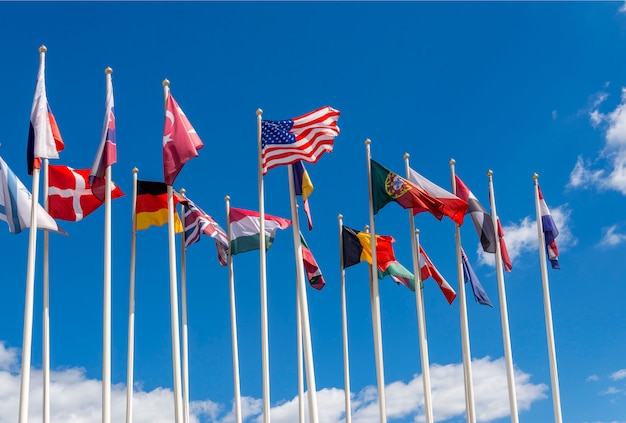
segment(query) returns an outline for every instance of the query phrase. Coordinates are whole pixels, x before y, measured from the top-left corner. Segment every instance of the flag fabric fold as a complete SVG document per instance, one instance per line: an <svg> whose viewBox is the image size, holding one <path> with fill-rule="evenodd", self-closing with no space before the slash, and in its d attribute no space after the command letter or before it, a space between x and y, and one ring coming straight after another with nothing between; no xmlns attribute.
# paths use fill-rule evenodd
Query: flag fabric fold
<svg viewBox="0 0 626 423"><path fill-rule="evenodd" d="M340 132L337 122L340 112L329 106L325 106L303 115L292 119L277 121L263 120L261 124L262 160L263 175L276 166L292 164L300 160L312 163L317 162L323 153L332 151L334 139Z"/></svg>
<svg viewBox="0 0 626 423"><path fill-rule="evenodd" d="M136 216L136 230L143 230L153 226L161 226L168 223L168 214L167 185L162 182L158 182L138 180L137 185ZM174 213L175 234L183 231L183 226L177 213ZM175 192L174 195L174 205L187 200Z"/></svg>
<svg viewBox="0 0 626 423"><path fill-rule="evenodd" d="M17 234L30 227L31 209L32 203L31 194L24 185L8 166L0 156L0 220L5 221L8 225L10 233ZM40 204L37 204L38 209L37 216L37 227L40 229L45 229L67 235L67 233L60 228L56 222L45 210Z"/></svg>
<svg viewBox="0 0 626 423"><path fill-rule="evenodd" d="M301 232L300 234L301 243L302 251L302 255L304 267L306 272L308 281L313 288L320 290L325 286L325 281L318 264L315 259Z"/></svg>
<svg viewBox="0 0 626 423"><path fill-rule="evenodd" d="M372 183L371 189L372 193L374 213L375 214L388 203L392 201L397 202L402 208L423 211L428 211L440 220L443 215L444 203L431 195L425 190L386 168L373 160L370 160Z"/></svg>
<svg viewBox="0 0 626 423"><path fill-rule="evenodd" d="M214 239L217 251L219 264L225 267L228 263L228 238L226 233L223 229L211 216L207 214L194 203L187 198L184 207L184 220L185 242L185 247L189 247L192 244L200 241L200 235L204 234Z"/></svg>
<svg viewBox="0 0 626 423"><path fill-rule="evenodd" d="M449 304L452 304L457 295L455 291L443 277L431 261L422 246L420 244L420 266L421 264L420 273L422 282L431 277L436 281Z"/></svg>
<svg viewBox="0 0 626 423"><path fill-rule="evenodd" d="M426 191L430 195L443 203L443 207L440 212L438 210L437 214L433 213L437 219L441 220L444 215L448 217L460 226L463 222L468 206L467 202L437 185L410 168L409 171L409 181ZM431 210L421 208L413 209L414 214Z"/></svg>
<svg viewBox="0 0 626 423"><path fill-rule="evenodd" d="M231 246L231 253L234 255L245 252L260 249L260 216L259 212L236 208L230 208ZM277 229L286 229L292 224L291 220L266 214L264 220L265 226L265 241L266 251L272 246Z"/></svg>
<svg viewBox="0 0 626 423"><path fill-rule="evenodd" d="M163 142L163 152L164 180L167 185L172 185L185 164L190 160L198 156L198 152L204 145L200 138L181 108L170 93L167 97Z"/></svg>
<svg viewBox="0 0 626 423"><path fill-rule="evenodd" d="M74 169L68 166L60 165L49 165L48 170L48 204L49 214L54 218L69 221L79 221L100 207L104 202L93 194L89 180L90 169ZM113 199L118 198L124 195L120 188L113 183L111 197Z"/></svg>
<svg viewBox="0 0 626 423"><path fill-rule="evenodd" d="M464 276L464 283L470 282L475 300L480 304L485 305L492 307L493 306L486 292L483 287L469 262L465 253L462 248L461 252L462 256L462 261Z"/></svg>
<svg viewBox="0 0 626 423"><path fill-rule="evenodd" d="M34 168L41 169L41 158L56 159L59 157L58 153L64 149L64 143L61 136L56 121L48 103L45 82L45 60L41 60L37 78L37 82L31 111L27 150L27 164L28 174L32 175Z"/></svg>
<svg viewBox="0 0 626 423"><path fill-rule="evenodd" d="M307 217L309 231L313 229L311 214L308 199L314 188L314 187L308 173L303 165L302 161L298 161L292 164L295 190L296 195L298 195L302 197L304 211Z"/></svg>
<svg viewBox="0 0 626 423"><path fill-rule="evenodd" d="M89 176L89 181L93 193L99 201L104 201L105 195L105 176L106 168L117 162L116 141L116 125L114 111L114 98L111 77L107 74L106 83L106 91L105 114L101 139Z"/></svg>
<svg viewBox="0 0 626 423"><path fill-rule="evenodd" d="M472 192L456 174L455 176L456 192L458 197L464 200L468 203L467 213L471 216L474 226L479 238L483 251L489 253L495 254L496 250L496 241L494 228L492 218L476 197ZM501 255L504 269L510 272L512 269L512 263L510 258L508 252L504 238L504 232L498 217L498 235L500 243Z"/></svg>
<svg viewBox="0 0 626 423"><path fill-rule="evenodd" d="M553 269L560 269L558 258L559 254L557 245L555 239L558 237L559 233L558 229L555 223L539 186L538 189L540 204L541 218L545 241L546 248L549 260Z"/></svg>

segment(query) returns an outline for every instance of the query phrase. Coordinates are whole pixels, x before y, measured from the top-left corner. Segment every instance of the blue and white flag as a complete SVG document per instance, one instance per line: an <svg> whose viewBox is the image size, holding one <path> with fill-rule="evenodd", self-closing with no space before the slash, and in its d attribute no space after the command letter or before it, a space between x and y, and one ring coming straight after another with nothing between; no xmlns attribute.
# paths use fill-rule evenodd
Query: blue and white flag
<svg viewBox="0 0 626 423"><path fill-rule="evenodd" d="M559 234L559 232L548 207L543 197L540 187L537 186L539 195L541 216L541 220L545 241L547 253L553 269L560 269L558 258L559 254L557 245L555 241Z"/></svg>
<svg viewBox="0 0 626 423"><path fill-rule="evenodd" d="M464 279L465 283L470 282L475 299L478 303L492 307L493 307L491 302L469 262L465 253L462 249L461 251L462 255L462 262L464 275Z"/></svg>
<svg viewBox="0 0 626 423"><path fill-rule="evenodd" d="M25 228L30 227L31 207L31 194L23 184L16 176L0 156L0 219L8 223L10 233L16 234L21 232ZM45 229L67 235L57 224L55 220L38 203L37 226L41 229Z"/></svg>

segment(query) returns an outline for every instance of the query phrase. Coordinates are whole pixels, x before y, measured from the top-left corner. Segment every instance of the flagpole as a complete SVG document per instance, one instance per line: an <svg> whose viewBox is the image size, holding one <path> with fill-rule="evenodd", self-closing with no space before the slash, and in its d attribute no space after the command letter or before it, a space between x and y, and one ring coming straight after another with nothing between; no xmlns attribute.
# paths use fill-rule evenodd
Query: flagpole
<svg viewBox="0 0 626 423"><path fill-rule="evenodd" d="M512 354L509 329L508 314L504 281L503 264L502 262L500 240L498 234L498 218L496 210L495 197L492 178L493 171L489 169L488 174L491 215L492 221L495 233L496 248L495 255L496 269L500 307L505 358L511 418L512 423L518 423L519 419L518 412Z"/></svg>
<svg viewBox="0 0 626 423"><path fill-rule="evenodd" d="M231 251L231 234L230 211L230 196L224 198L226 205L226 215L228 243L229 243L228 252L229 284L230 308L231 330L232 352L233 367L234 387L234 405L235 423L242 423L241 397L240 388L239 360L238 353L238 341L236 317L235 291L234 280L234 269Z"/></svg>
<svg viewBox="0 0 626 423"><path fill-rule="evenodd" d="M309 423L319 423L318 411L317 396L310 330L309 314L303 263L301 238L298 213L296 202L295 188L293 170L293 165L288 165L288 174L292 219L293 239L295 252L297 289L296 289L298 306L304 350L304 361L306 373L309 416Z"/></svg>
<svg viewBox="0 0 626 423"><path fill-rule="evenodd" d="M303 355L302 323L301 314L301 308L298 300L299 292L299 286L297 283L296 288L296 292L297 334L297 356L298 376L298 415L299 423L305 423L305 415L304 392Z"/></svg>
<svg viewBox="0 0 626 423"><path fill-rule="evenodd" d="M181 375L181 368L180 345L178 300L177 283L176 267L174 205L173 196L173 189L171 185L167 185L168 215L169 266L170 268L170 303L171 325L172 353L174 389L175 423L183 423L183 417L182 388ZM166 78L162 83L164 90L165 104L167 104L167 100L169 93L169 82Z"/></svg>
<svg viewBox="0 0 626 423"><path fill-rule="evenodd" d="M135 287L136 265L136 235L137 231L136 212L138 170L136 167L132 169L133 175L133 189L131 210L132 218L131 247L130 265L129 300L128 333L127 373L126 396L126 423L132 423L134 379L134 345L135 307Z"/></svg>
<svg viewBox="0 0 626 423"><path fill-rule="evenodd" d="M42 351L43 395L43 423L50 423L50 351L49 298L49 231L44 229L43 236L43 336ZM42 160L43 164L43 192L44 208L46 212L49 212L48 193L48 165L49 160L47 158Z"/></svg>
<svg viewBox="0 0 626 423"><path fill-rule="evenodd" d="M188 347L188 334L187 311L187 284L186 261L185 233L183 229L181 236L181 298L182 328L182 373L183 395L183 423L189 423L189 382ZM184 221L184 206L182 203L180 209L181 209L182 221ZM186 196L184 187L180 192L182 196Z"/></svg>
<svg viewBox="0 0 626 423"><path fill-rule="evenodd" d="M536 172L533 176L536 211L537 226L540 260L542 283L544 302L544 312L545 316L551 379L552 388L553 404L555 419L555 423L562 423L562 416L560 398L560 392L556 357L553 325L548 274L547 266L545 241L543 231L543 225L540 206L538 178L539 176Z"/></svg>
<svg viewBox="0 0 626 423"><path fill-rule="evenodd" d="M372 235L371 238L372 260L371 270L372 276L370 283L370 292L372 315L373 334L374 340L378 393L379 411L380 423L387 423L384 375L383 353L382 344L382 334L380 312L380 299L378 281L375 222L373 206L371 163L371 155L370 148L371 140L366 139L365 143L366 147L368 182L370 225Z"/></svg>
<svg viewBox="0 0 626 423"><path fill-rule="evenodd" d="M35 262L36 258L37 224L37 218L39 189L40 169L34 167L32 177L31 217L30 219L29 242L27 264L27 271L25 297L24 317L24 321L22 345L22 360L20 385L19 414L18 423L27 423L28 418L30 376L30 371L31 359L34 292ZM43 45L39 47L40 57L40 67L45 64L45 55L47 48Z"/></svg>
<svg viewBox="0 0 626 423"><path fill-rule="evenodd" d="M107 166L105 170L105 199L104 203L105 211L104 238L104 272L103 307L103 347L102 370L102 423L110 423L111 419L111 166ZM111 79L112 69L108 66L105 70L107 91L111 85Z"/></svg>
<svg viewBox="0 0 626 423"><path fill-rule="evenodd" d="M257 118L258 164L258 185L260 228L260 238L259 242L260 254L260 282L261 332L262 356L262 380L263 410L263 423L270 423L270 403L269 358L268 321L267 298L266 267L265 226L264 197L264 192L262 162L262 115L263 111L259 108L256 112Z"/></svg>
<svg viewBox="0 0 626 423"><path fill-rule="evenodd" d="M461 239L460 226L455 224L456 257L459 298L461 332L462 342L462 348L466 410L466 419L468 423L476 423L476 418L473 383L473 378L471 362L471 357L466 299L465 288L465 280L463 270L461 248ZM457 191L455 175L455 159L450 160L452 192L455 196Z"/></svg>
<svg viewBox="0 0 626 423"><path fill-rule="evenodd" d="M421 278L421 272L419 242L419 230L415 230L415 225L413 211L408 209L410 225L411 241L413 256L414 283L416 304L421 365L424 394L424 410L426 423L434 423L433 415L431 387L429 365L429 358L425 319L424 305ZM407 180L410 179L409 154L405 153L404 157L407 176Z"/></svg>
<svg viewBox="0 0 626 423"><path fill-rule="evenodd" d="M342 320L343 359L344 369L344 383L345 405L345 423L351 423L351 394L349 368L348 339L347 324L346 290L345 283L345 273L343 253L344 248L343 241L343 224L342 219L343 217L340 213L338 216L340 255L340 272L341 294Z"/></svg>

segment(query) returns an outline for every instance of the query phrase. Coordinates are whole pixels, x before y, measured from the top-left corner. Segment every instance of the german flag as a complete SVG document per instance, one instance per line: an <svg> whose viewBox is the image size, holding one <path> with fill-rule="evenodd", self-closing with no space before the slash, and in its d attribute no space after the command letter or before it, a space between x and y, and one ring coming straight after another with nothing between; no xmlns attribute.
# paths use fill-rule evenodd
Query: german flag
<svg viewBox="0 0 626 423"><path fill-rule="evenodd" d="M153 225L156 226L161 226L168 222L167 193L167 185L162 182L142 181L138 179L137 184L136 217L136 230L141 230L146 229ZM175 232L179 233L183 231L183 226L177 213L174 213L175 217ZM184 198L174 192L174 205L184 201Z"/></svg>

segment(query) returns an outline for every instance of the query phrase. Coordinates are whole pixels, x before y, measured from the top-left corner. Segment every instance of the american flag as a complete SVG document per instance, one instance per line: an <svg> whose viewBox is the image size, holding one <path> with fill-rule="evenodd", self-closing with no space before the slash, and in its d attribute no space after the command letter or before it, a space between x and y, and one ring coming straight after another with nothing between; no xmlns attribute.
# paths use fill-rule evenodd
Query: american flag
<svg viewBox="0 0 626 423"><path fill-rule="evenodd" d="M184 219L185 243L185 248L200 240L200 234L208 235L214 239L218 253L218 260L222 266L227 265L228 245L229 245L227 236L225 232L215 220L195 205L192 201L187 199L185 206Z"/></svg>
<svg viewBox="0 0 626 423"><path fill-rule="evenodd" d="M315 164L323 153L332 151L334 139L339 133L337 122L340 112L329 106L325 106L299 117L288 120L276 121L262 121L262 156L263 176L271 168L282 165L288 165L300 160Z"/></svg>

